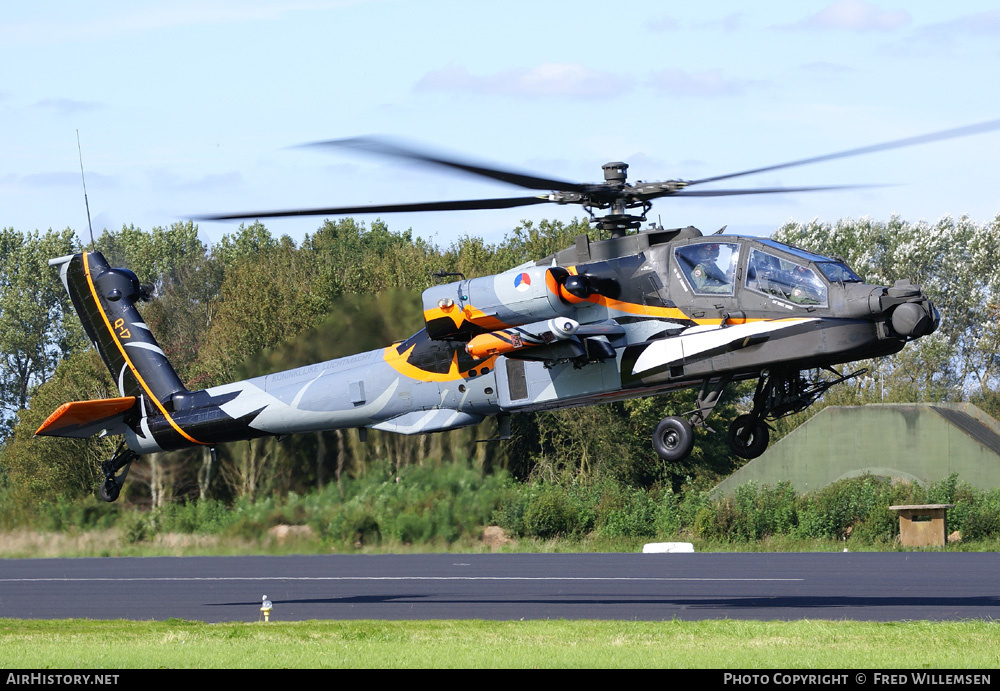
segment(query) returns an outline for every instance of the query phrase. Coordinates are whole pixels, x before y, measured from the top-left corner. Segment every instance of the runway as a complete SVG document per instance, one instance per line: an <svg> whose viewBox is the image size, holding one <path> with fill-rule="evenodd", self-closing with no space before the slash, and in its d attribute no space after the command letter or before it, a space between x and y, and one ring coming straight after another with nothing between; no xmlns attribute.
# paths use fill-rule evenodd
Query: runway
<svg viewBox="0 0 1000 691"><path fill-rule="evenodd" d="M519 554L335 555L324 556L95 558L0 560L0 618L39 619L76 618L146 620L184 619L211 622L259 620L262 595L273 602L272 621L319 619L535 619L684 620L723 619L778 620L816 619L872 621L1000 619L1000 555L994 553L894 552L890 553Z"/></svg>

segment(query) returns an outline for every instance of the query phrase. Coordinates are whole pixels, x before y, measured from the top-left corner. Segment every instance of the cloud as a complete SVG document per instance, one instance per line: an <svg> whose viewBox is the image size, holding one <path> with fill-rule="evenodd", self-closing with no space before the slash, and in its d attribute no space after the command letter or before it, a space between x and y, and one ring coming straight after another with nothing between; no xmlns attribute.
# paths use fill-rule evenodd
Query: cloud
<svg viewBox="0 0 1000 691"><path fill-rule="evenodd" d="M1000 37L1000 9L961 16L947 21L918 26L884 49L887 54L904 57L918 56L955 57L959 55L979 54L985 49L984 59L989 59L1000 54L997 48Z"/></svg>
<svg viewBox="0 0 1000 691"><path fill-rule="evenodd" d="M911 23L911 15L904 10L883 10L863 0L836 0L819 12L806 18L791 27L825 30L874 31L893 31Z"/></svg>
<svg viewBox="0 0 1000 691"><path fill-rule="evenodd" d="M463 67L451 66L427 73L416 85L416 91L447 91L534 98L543 97L565 97L577 99L602 98L619 95L628 92L632 87L632 80L627 77L597 70L575 63L544 63L535 67L504 70L491 75L479 76L471 73Z"/></svg>
<svg viewBox="0 0 1000 691"><path fill-rule="evenodd" d="M959 18L951 22L943 23L942 26L952 28L955 32L971 36L982 36L995 37L1000 36L1000 10L992 10Z"/></svg>
<svg viewBox="0 0 1000 691"><path fill-rule="evenodd" d="M705 22L699 25L704 28L715 29L721 29L726 32L730 33L742 29L746 23L746 14L743 12L736 12L728 15L719 20Z"/></svg>
<svg viewBox="0 0 1000 691"><path fill-rule="evenodd" d="M801 65L801 69L809 73L820 75L843 75L857 72L856 69L842 64L825 61L815 61Z"/></svg>
<svg viewBox="0 0 1000 691"><path fill-rule="evenodd" d="M690 25L695 28L714 30L720 29L726 32L732 32L741 29L746 23L746 14L742 12L734 12L720 19L695 23ZM655 32L674 32L682 29L682 23L674 17L667 15L660 15L644 20L643 25L647 30Z"/></svg>
<svg viewBox="0 0 1000 691"><path fill-rule="evenodd" d="M666 32L680 30L680 23L678 19L667 15L661 15L656 17L652 17L645 20L644 25L646 29L656 32Z"/></svg>
<svg viewBox="0 0 1000 691"><path fill-rule="evenodd" d="M664 69L652 73L649 80L649 84L656 89L666 94L676 96L696 96L701 97L730 96L744 93L747 87L753 84L762 84L762 82L754 82L749 80L739 81L728 77L719 69L708 70L697 72L688 72L676 69Z"/></svg>
<svg viewBox="0 0 1000 691"><path fill-rule="evenodd" d="M105 107L101 103L89 101L83 101L65 98L46 98L35 103L34 107L50 111L59 116L69 116L88 111L99 109Z"/></svg>
<svg viewBox="0 0 1000 691"><path fill-rule="evenodd" d="M965 39L982 38L1000 38L1000 10L994 10L960 17L953 20L928 25L918 30L918 35L921 40L938 41L951 43Z"/></svg>

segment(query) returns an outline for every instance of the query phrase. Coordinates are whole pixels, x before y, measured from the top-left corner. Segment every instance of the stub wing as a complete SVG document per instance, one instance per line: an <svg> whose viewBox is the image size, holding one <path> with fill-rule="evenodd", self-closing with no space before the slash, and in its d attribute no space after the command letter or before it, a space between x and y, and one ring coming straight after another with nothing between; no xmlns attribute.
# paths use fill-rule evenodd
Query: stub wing
<svg viewBox="0 0 1000 691"><path fill-rule="evenodd" d="M127 397L70 402L62 405L48 417L35 433L36 436L51 436L81 438L86 438L102 432L112 435L124 434L127 427L125 420L135 407L138 400L133 395Z"/></svg>

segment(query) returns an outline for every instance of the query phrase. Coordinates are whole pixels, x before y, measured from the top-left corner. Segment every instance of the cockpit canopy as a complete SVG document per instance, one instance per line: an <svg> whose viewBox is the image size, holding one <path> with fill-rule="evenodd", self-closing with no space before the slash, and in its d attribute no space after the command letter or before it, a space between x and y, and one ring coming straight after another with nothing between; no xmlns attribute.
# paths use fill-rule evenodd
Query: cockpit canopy
<svg viewBox="0 0 1000 691"><path fill-rule="evenodd" d="M698 242L674 248L674 254L677 264L694 293L698 295L733 295L737 282L742 282L746 289L796 305L825 307L828 303L828 283L845 283L862 282L861 278L841 261L765 239L755 241L747 250L745 272L739 271L741 247L746 241Z"/></svg>

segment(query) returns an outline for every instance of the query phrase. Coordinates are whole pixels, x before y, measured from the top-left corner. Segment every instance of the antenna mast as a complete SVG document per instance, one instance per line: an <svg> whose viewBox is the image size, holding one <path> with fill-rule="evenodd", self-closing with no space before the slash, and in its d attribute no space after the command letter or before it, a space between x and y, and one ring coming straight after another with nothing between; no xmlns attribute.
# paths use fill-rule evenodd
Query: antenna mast
<svg viewBox="0 0 1000 691"><path fill-rule="evenodd" d="M94 239L88 200L86 188L83 163L82 158L82 150L80 143L79 130L77 129L76 131L78 143L78 149L81 171L81 177L83 185L88 224L90 234L92 249L96 250L96 244Z"/></svg>

